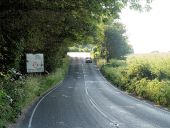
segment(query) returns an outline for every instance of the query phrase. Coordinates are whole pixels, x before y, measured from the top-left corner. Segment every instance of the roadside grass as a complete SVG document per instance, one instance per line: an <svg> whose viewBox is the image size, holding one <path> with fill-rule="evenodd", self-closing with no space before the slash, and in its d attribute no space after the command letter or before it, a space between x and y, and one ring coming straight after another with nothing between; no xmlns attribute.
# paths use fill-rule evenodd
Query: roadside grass
<svg viewBox="0 0 170 128"><path fill-rule="evenodd" d="M47 75L33 75L23 76L19 79L18 80L14 80L12 79L13 75L10 74L0 79L0 128L4 128L6 127L8 123L13 122L17 119L18 115L19 115L22 113L23 109L32 104L38 97L42 95L50 89L55 86L62 80L64 79L66 72L67 74L69 63L69 59L68 57L63 60L64 64L59 68L56 68L56 70L54 72Z"/></svg>
<svg viewBox="0 0 170 128"><path fill-rule="evenodd" d="M104 76L116 86L125 91L137 96L142 97L155 103L155 104L164 106L170 108L170 54L148 54L144 55L136 55L128 56L126 60L112 60L108 63L102 65L100 69Z"/></svg>
<svg viewBox="0 0 170 128"><path fill-rule="evenodd" d="M23 105L23 106L27 106L28 105L38 97L40 96L53 87L57 85L60 81L64 79L65 74L67 71L67 69L63 70L62 68L57 68L55 72L50 74L46 76L31 76L27 77L26 82L25 88L27 96L25 101ZM66 66L65 68L67 68Z"/></svg>

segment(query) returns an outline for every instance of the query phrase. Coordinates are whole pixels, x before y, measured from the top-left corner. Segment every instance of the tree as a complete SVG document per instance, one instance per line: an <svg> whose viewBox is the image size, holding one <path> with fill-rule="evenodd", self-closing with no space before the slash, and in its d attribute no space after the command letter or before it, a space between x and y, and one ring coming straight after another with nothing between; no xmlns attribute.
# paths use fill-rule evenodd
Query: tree
<svg viewBox="0 0 170 128"><path fill-rule="evenodd" d="M106 56L107 60L111 60L109 59L114 58L120 59L121 58L127 54L132 53L133 51L132 47L126 42L128 42L127 40L127 36L124 34L126 33L125 29L122 24L118 23L114 23L114 24L111 25L113 26L108 26L105 31L105 42L106 54L107 52Z"/></svg>
<svg viewBox="0 0 170 128"><path fill-rule="evenodd" d="M144 0L131 1L125 0L77 0L21 0L1 0L0 3L0 61L1 63L0 72L5 72L11 68L15 68L24 72L24 59L25 53L30 52L34 53L41 52L45 54L46 68L47 70L52 71L55 65L61 65L61 59L66 53L68 47L74 44L85 44L89 42L95 44L102 45L104 37L104 30L101 26L106 23L112 18L115 20L119 18L119 13L124 6L129 6L133 8L141 10L142 7L140 1ZM145 0L146 4L146 8L150 2L149 0Z"/></svg>

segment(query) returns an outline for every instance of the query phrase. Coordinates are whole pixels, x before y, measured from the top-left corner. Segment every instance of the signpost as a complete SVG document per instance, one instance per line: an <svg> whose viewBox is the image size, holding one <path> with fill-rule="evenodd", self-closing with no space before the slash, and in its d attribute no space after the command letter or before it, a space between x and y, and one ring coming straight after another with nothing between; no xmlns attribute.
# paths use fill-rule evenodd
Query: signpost
<svg viewBox="0 0 170 128"><path fill-rule="evenodd" d="M35 72L44 72L44 58L43 54L26 54L26 61L27 71L28 73Z"/></svg>

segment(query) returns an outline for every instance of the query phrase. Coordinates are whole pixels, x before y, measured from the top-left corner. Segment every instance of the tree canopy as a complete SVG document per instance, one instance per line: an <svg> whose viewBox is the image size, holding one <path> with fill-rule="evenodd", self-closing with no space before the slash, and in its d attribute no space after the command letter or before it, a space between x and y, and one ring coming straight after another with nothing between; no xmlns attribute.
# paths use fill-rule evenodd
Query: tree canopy
<svg viewBox="0 0 170 128"><path fill-rule="evenodd" d="M133 49L131 45L128 44L128 40L126 35L126 31L123 25L119 23L114 23L116 24L113 24L107 27L105 31L105 44L104 46L106 50L106 56L107 60L112 59L110 58L115 58L119 59L123 57L125 55L131 53L133 53Z"/></svg>
<svg viewBox="0 0 170 128"><path fill-rule="evenodd" d="M25 72L25 53L44 53L45 57L45 70L51 71L57 66L61 66L63 56L65 56L69 46L73 46L75 44L85 44L89 43L98 44L102 43L104 39L104 29L102 26L107 23L110 19L114 19L114 20L119 18L119 11L126 6L136 9L140 10L143 8L150 9L149 5L151 1L145 0L145 5L143 0L137 0L133 1L125 0L1 0L0 3L0 59L1 64L0 72L5 72L11 68L15 68L20 71Z"/></svg>

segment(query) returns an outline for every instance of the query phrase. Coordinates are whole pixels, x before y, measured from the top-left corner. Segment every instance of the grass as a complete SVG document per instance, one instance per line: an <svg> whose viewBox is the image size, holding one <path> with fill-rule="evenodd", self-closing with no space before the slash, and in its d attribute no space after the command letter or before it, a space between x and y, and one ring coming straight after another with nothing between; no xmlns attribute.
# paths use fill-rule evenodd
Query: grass
<svg viewBox="0 0 170 128"><path fill-rule="evenodd" d="M1 114L0 115L0 128L5 128L7 124L11 122L15 122L15 121L19 114L21 114L23 109L32 104L37 98L45 93L50 89L55 86L61 81L64 79L66 73L67 73L69 62L69 58L66 58L62 61L64 62L62 66L61 67L56 69L54 72L47 75L34 75L22 76L20 79L16 80L12 79L14 75L15 77L16 72L15 71L11 73L8 75L3 75L3 80L1 77L0 82L0 113L3 113Z"/></svg>
<svg viewBox="0 0 170 128"><path fill-rule="evenodd" d="M69 58L65 58L62 67L56 69L56 71L46 76L29 76L26 80L26 84L25 88L27 96L25 102L23 103L23 107L28 105L33 102L37 98L46 92L53 87L57 85L60 81L64 79L66 72L67 74L69 62Z"/></svg>
<svg viewBox="0 0 170 128"><path fill-rule="evenodd" d="M113 84L117 86L123 90L127 91L132 94L135 95L142 97L155 103L156 104L168 107L170 108L170 54L168 53L166 54L154 54L134 55L128 56L126 60L112 60L108 63L103 64L101 67L101 71L107 79L111 81Z"/></svg>
<svg viewBox="0 0 170 128"><path fill-rule="evenodd" d="M23 105L24 106L28 105L38 97L42 95L43 93L47 91L51 88L57 85L60 81L64 79L64 77L65 73L63 69L57 69L56 72L53 73L47 76L39 76L33 77L35 76L29 76L26 80L26 84L25 88L27 96L25 101Z"/></svg>

